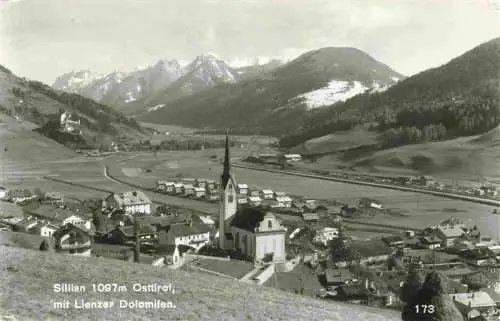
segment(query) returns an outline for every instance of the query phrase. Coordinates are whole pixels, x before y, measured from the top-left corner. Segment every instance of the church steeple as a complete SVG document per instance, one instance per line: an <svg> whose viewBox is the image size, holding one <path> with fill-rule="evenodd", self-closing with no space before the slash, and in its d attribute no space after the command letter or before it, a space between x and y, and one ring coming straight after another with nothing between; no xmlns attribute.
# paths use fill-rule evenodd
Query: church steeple
<svg viewBox="0 0 500 321"><path fill-rule="evenodd" d="M230 179L231 175L230 161L229 144L229 132L227 128L225 132L226 136L225 149L225 153L223 165L223 171L221 177L221 187L224 191Z"/></svg>

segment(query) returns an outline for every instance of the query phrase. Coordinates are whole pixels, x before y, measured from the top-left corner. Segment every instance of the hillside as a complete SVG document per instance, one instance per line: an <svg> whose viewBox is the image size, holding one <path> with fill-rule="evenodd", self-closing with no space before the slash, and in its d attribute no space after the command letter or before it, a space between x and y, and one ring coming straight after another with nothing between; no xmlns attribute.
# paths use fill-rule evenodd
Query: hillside
<svg viewBox="0 0 500 321"><path fill-rule="evenodd" d="M4 67L0 67L0 113L19 120L19 122L30 122L40 127L44 126L51 122L58 123L60 113L64 111L73 114L81 122L82 138L85 142L99 143L117 137L126 137L130 139L135 139L145 135L145 131L135 120L127 118L112 108L76 94L57 91L40 82L28 80L17 76Z"/></svg>
<svg viewBox="0 0 500 321"><path fill-rule="evenodd" d="M71 318L75 320L165 320L326 320L362 320L385 321L400 320L400 312L376 309L367 307L319 300L300 296L270 288L255 286L205 274L140 265L101 258L80 258L8 247L0 245L0 270L2 301L2 309L0 319L17 320L67 320ZM88 301L95 300L115 301L117 306L120 300L131 300L152 301L156 300L173 301L175 309L121 309L116 307L108 309L53 309L53 302L67 300L73 303L75 299ZM172 283L175 293L134 293L131 286L135 283L165 285ZM90 285L94 283L115 283L128 286L127 292L103 293L93 293ZM88 289L85 293L57 293L52 290L55 283L83 285Z"/></svg>
<svg viewBox="0 0 500 321"><path fill-rule="evenodd" d="M308 117L300 130L281 139L281 146L286 147L294 147L311 139L350 129L357 125L368 125L379 138L377 149L384 149L409 144L444 140L457 137L481 134L495 127L500 122L500 37L480 45L442 66L425 71L401 81L384 92L363 94L326 109L320 110Z"/></svg>
<svg viewBox="0 0 500 321"><path fill-rule="evenodd" d="M217 86L172 102L155 101L166 105L140 117L141 121L181 125L194 128L221 128L229 126L236 132L245 133L273 134L278 135L296 131L304 118L310 114L310 110L329 104L333 101L341 101L365 91L377 91L382 90L404 77L362 51L352 48L338 48L330 47L309 52L286 64L254 78L247 79L234 84L221 84Z"/></svg>

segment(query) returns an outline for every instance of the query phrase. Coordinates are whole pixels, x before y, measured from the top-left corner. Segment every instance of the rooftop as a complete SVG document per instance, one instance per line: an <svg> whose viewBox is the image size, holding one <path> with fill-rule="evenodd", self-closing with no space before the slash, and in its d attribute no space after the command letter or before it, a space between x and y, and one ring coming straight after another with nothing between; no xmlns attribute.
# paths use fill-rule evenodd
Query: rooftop
<svg viewBox="0 0 500 321"><path fill-rule="evenodd" d="M128 192L118 193L114 193L111 195L119 205L119 206L138 205L149 204L152 202L149 198L144 192L140 191L126 191Z"/></svg>
<svg viewBox="0 0 500 321"><path fill-rule="evenodd" d="M461 305L468 306L470 302L471 308L476 308L485 307L496 306L496 304L489 294L483 291L477 291L479 292L466 293L462 293L450 294L450 298L458 303L463 304Z"/></svg>
<svg viewBox="0 0 500 321"><path fill-rule="evenodd" d="M57 208L50 205L44 204L37 206L36 202L35 202L23 208L27 214L33 215L46 218L52 220L58 221L62 221L72 216L81 216L81 213L76 212L68 209L61 208Z"/></svg>
<svg viewBox="0 0 500 321"><path fill-rule="evenodd" d="M264 218L267 213L261 209L250 207L245 207L240 209L239 209L233 218L231 224L231 226L252 232L254 232L255 229L260 223Z"/></svg>
<svg viewBox="0 0 500 321"><path fill-rule="evenodd" d="M441 226L441 225L437 227L437 229L438 231L447 238L455 238L460 236L464 234L464 232L460 227L456 226L451 227Z"/></svg>

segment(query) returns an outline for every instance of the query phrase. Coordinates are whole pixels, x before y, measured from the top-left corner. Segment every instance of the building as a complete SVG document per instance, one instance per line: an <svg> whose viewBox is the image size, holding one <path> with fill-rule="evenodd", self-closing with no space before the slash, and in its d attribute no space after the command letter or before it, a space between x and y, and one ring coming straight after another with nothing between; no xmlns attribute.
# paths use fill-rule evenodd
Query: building
<svg viewBox="0 0 500 321"><path fill-rule="evenodd" d="M440 248L441 246L442 241L436 237L432 236L424 236L426 237L422 237L420 240L423 246L428 249L433 249Z"/></svg>
<svg viewBox="0 0 500 321"><path fill-rule="evenodd" d="M30 233L33 227L34 227L40 222L36 220L31 218L25 218L18 222L13 225L13 231L18 232L26 233Z"/></svg>
<svg viewBox="0 0 500 321"><path fill-rule="evenodd" d="M80 120L75 120L72 114L68 112L62 112L60 116L60 124L62 131L72 133L80 133Z"/></svg>
<svg viewBox="0 0 500 321"><path fill-rule="evenodd" d="M316 213L303 213L302 216L303 220L309 222L315 222L319 221L319 215Z"/></svg>
<svg viewBox="0 0 500 321"><path fill-rule="evenodd" d="M452 299L456 306L459 311L464 315L468 315L472 310L476 310L481 313L490 311L496 308L496 304L489 294L483 291L476 291L478 292L466 293L461 293L449 294L450 298Z"/></svg>
<svg viewBox="0 0 500 321"><path fill-rule="evenodd" d="M5 200L7 199L8 191L8 190L4 188L6 187L0 186L0 200Z"/></svg>
<svg viewBox="0 0 500 321"><path fill-rule="evenodd" d="M55 225L50 223L45 223L37 220L37 224L31 228L30 233L39 235L43 237L49 237L53 235L59 228L59 227Z"/></svg>
<svg viewBox="0 0 500 321"><path fill-rule="evenodd" d="M344 268L339 268L341 269L329 269L325 272L326 284L328 286L337 286L346 285L356 281L355 277L349 270Z"/></svg>
<svg viewBox="0 0 500 321"><path fill-rule="evenodd" d="M209 190L215 190L217 189L217 185L215 181L211 180L207 180L206 183L206 189Z"/></svg>
<svg viewBox="0 0 500 321"><path fill-rule="evenodd" d="M278 207L285 208L291 208L292 206L292 200L290 197L285 195L286 196L279 196L275 198L276 202Z"/></svg>
<svg viewBox="0 0 500 321"><path fill-rule="evenodd" d="M174 184L174 192L177 194L182 194L183 192L183 184L179 182L178 182Z"/></svg>
<svg viewBox="0 0 500 321"><path fill-rule="evenodd" d="M301 160L302 158L303 157L299 154L285 154L284 157L287 162L296 162Z"/></svg>
<svg viewBox="0 0 500 321"><path fill-rule="evenodd" d="M184 185L190 185L194 186L196 183L196 179L192 178L182 178L181 181L183 184Z"/></svg>
<svg viewBox="0 0 500 321"><path fill-rule="evenodd" d="M247 195L239 195L238 194L237 199L238 204L248 204L248 200L249 202Z"/></svg>
<svg viewBox="0 0 500 321"><path fill-rule="evenodd" d="M460 253L460 256L465 259L466 262L474 266L487 266L496 263L496 254L484 246L479 248L475 248L470 250L466 250Z"/></svg>
<svg viewBox="0 0 500 321"><path fill-rule="evenodd" d="M435 231L435 236L439 238L442 242L441 246L444 247L448 247L453 246L455 240L465 234L465 232L460 227L456 226L443 226L439 225Z"/></svg>
<svg viewBox="0 0 500 321"><path fill-rule="evenodd" d="M349 264L356 263L363 264L386 264L387 261L393 250L389 247L380 239L368 240L347 240L342 237L340 237L329 242L328 241L329 251L328 257L332 264L339 267L345 267Z"/></svg>
<svg viewBox="0 0 500 321"><path fill-rule="evenodd" d="M249 205L256 207L260 206L262 203L262 199L258 196L250 196L249 198L248 196L248 201Z"/></svg>
<svg viewBox="0 0 500 321"><path fill-rule="evenodd" d="M201 221L210 228L214 228L215 226L215 221L209 216L200 216Z"/></svg>
<svg viewBox="0 0 500 321"><path fill-rule="evenodd" d="M238 194L245 195L247 195L249 190L247 184L238 184L237 187L238 190Z"/></svg>
<svg viewBox="0 0 500 321"><path fill-rule="evenodd" d="M89 256L91 255L92 242L93 234L91 231L83 229L79 227L72 224L66 224L52 234L55 242L55 250L58 252L70 254L72 255Z"/></svg>
<svg viewBox="0 0 500 321"><path fill-rule="evenodd" d="M223 165L223 171L221 177L221 202L219 222L219 248L226 250L236 250L247 257L251 258L256 262L283 262L286 260L285 244L285 237L286 229L282 226L280 221L271 213L265 212L257 208L250 207L246 207L238 209L237 203L237 199L236 183L231 171L229 149L229 136L226 131L226 138L225 155ZM265 190L262 195L268 199L272 199L274 193L270 190Z"/></svg>
<svg viewBox="0 0 500 321"><path fill-rule="evenodd" d="M42 204L36 207L30 204L24 207L25 216L38 220L46 222L50 222L53 224L62 226L70 223L76 226L82 227L82 228L90 231L92 224L89 218L93 214L74 211L64 208L57 208L46 204Z"/></svg>
<svg viewBox="0 0 500 321"><path fill-rule="evenodd" d="M102 241L109 243L125 245L135 244L136 239L134 226L119 226L114 229L103 236ZM156 232L150 225L142 224L138 228L138 235L141 242L146 241L153 241L156 236Z"/></svg>
<svg viewBox="0 0 500 321"><path fill-rule="evenodd" d="M196 187L197 187L201 188L206 189L207 185L207 180L205 179L196 179L195 183Z"/></svg>
<svg viewBox="0 0 500 321"><path fill-rule="evenodd" d="M158 234L158 243L161 245L169 244L176 245L184 245L199 249L210 242L210 230L208 226L199 222L194 222L189 220L184 223L177 223L160 227Z"/></svg>
<svg viewBox="0 0 500 321"><path fill-rule="evenodd" d="M197 198L201 198L205 196L205 188L201 187L194 187L194 196Z"/></svg>
<svg viewBox="0 0 500 321"><path fill-rule="evenodd" d="M321 244L325 246L327 246L328 242L338 237L339 236L339 232L338 228L328 227L324 228L316 231L315 235L313 239L313 243L317 244Z"/></svg>
<svg viewBox="0 0 500 321"><path fill-rule="evenodd" d="M114 193L108 196L103 202L103 209L116 209L124 211L125 214L133 215L138 213L142 214L151 215L151 200L141 191L128 191L126 192L118 193Z"/></svg>
<svg viewBox="0 0 500 321"><path fill-rule="evenodd" d="M400 236L390 236L381 238L388 246L392 247L396 247L403 246L404 244L404 239Z"/></svg>
<svg viewBox="0 0 500 321"><path fill-rule="evenodd" d="M181 256L178 245L168 244L166 244L156 248L156 253L157 255L161 255L164 259L164 264L167 265L180 265L181 263Z"/></svg>
<svg viewBox="0 0 500 321"><path fill-rule="evenodd" d="M47 203L52 205L55 206L60 206L64 205L64 195L60 193L56 192L47 192L49 193L45 193L43 197L43 203Z"/></svg>
<svg viewBox="0 0 500 321"><path fill-rule="evenodd" d="M281 198L287 195L286 194L285 192L275 192L273 193L273 197L276 201L279 198Z"/></svg>
<svg viewBox="0 0 500 321"><path fill-rule="evenodd" d="M186 184L184 185L183 186L183 192L184 196L188 196L195 195L195 190L193 185L191 184Z"/></svg>
<svg viewBox="0 0 500 321"><path fill-rule="evenodd" d="M175 190L175 186L174 188L175 182L167 181L163 181L159 180L161 181L157 181L155 190L160 192L167 193L173 193Z"/></svg>
<svg viewBox="0 0 500 321"><path fill-rule="evenodd" d="M368 198L362 198L359 202L359 206L365 208L369 208L382 209L382 206L380 202L376 200Z"/></svg>
<svg viewBox="0 0 500 321"><path fill-rule="evenodd" d="M249 190L249 196L254 197L260 197L261 194L259 190Z"/></svg>
<svg viewBox="0 0 500 321"><path fill-rule="evenodd" d="M262 190L260 194L261 194L261 198L265 200L269 200L273 199L273 197L274 195L272 190L266 189L264 190Z"/></svg>

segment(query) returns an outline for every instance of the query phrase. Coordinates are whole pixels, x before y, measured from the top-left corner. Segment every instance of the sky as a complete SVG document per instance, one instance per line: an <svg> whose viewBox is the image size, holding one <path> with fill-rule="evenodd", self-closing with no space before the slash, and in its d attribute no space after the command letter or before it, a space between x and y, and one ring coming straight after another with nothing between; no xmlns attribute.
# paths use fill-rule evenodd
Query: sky
<svg viewBox="0 0 500 321"><path fill-rule="evenodd" d="M214 53L230 63L240 65L262 58L292 59L306 51L330 46L359 48L400 73L411 75L432 67L436 67L484 42L500 36L500 0L0 0L0 63L18 75L52 84L57 76L71 71L88 70L98 73L107 73L115 70L128 71L154 64L160 59L178 59L182 64L203 53Z"/></svg>

